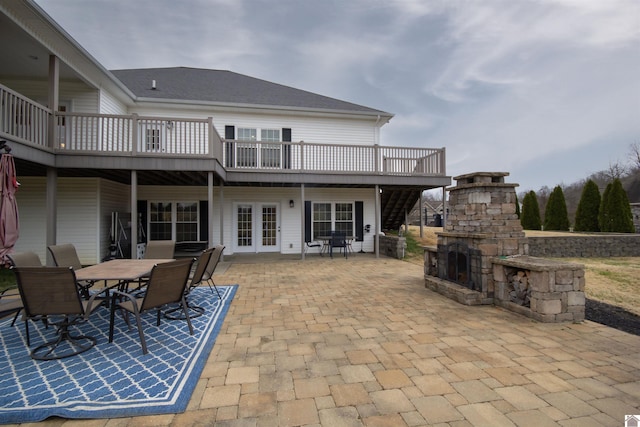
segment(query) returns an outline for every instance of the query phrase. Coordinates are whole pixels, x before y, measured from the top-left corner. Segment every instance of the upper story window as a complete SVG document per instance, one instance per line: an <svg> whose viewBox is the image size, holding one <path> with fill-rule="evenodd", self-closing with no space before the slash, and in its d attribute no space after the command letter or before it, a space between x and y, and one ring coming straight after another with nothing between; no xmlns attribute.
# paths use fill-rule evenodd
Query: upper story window
<svg viewBox="0 0 640 427"><path fill-rule="evenodd" d="M249 141L256 141L257 139L257 130L254 128L238 128L237 133L237 138L238 140Z"/></svg>
<svg viewBox="0 0 640 427"><path fill-rule="evenodd" d="M261 129L261 141L268 141L279 142L281 141L280 136L280 129Z"/></svg>
<svg viewBox="0 0 640 427"><path fill-rule="evenodd" d="M271 168L280 168L282 163L281 154L281 148L280 144L269 144L265 142L280 142L280 129L260 129L260 140L257 139L258 131L256 128L237 128L237 139L240 141L247 141L256 142L259 144L246 144L238 143L236 149L236 165L239 167L252 167Z"/></svg>
<svg viewBox="0 0 640 427"><path fill-rule="evenodd" d="M145 133L146 151L159 151L161 148L161 136L160 129L146 129Z"/></svg>
<svg viewBox="0 0 640 427"><path fill-rule="evenodd" d="M260 128L236 127L232 125L225 125L225 137L224 164L228 167L274 169L292 169L292 148L290 144L292 136L292 128L286 128L279 129L273 128Z"/></svg>
<svg viewBox="0 0 640 427"><path fill-rule="evenodd" d="M236 148L237 152L236 151L237 167L257 167L257 147L253 144L246 144L238 143ZM241 141L249 141L253 142L257 141L257 130L254 128L238 128L237 133L237 139Z"/></svg>
<svg viewBox="0 0 640 427"><path fill-rule="evenodd" d="M163 128L164 126L164 121L157 119L148 119L138 121L139 132L140 150L148 152L159 152L164 151L164 142L166 135Z"/></svg>

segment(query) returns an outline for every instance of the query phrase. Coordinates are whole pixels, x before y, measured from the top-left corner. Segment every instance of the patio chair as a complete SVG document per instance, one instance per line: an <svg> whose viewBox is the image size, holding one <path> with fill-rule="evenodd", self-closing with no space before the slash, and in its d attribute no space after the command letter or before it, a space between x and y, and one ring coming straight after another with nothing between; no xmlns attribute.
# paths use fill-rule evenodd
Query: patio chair
<svg viewBox="0 0 640 427"><path fill-rule="evenodd" d="M304 253L306 254L310 248L322 248L323 244L319 242L315 241L308 241L310 242L305 242L305 248Z"/></svg>
<svg viewBox="0 0 640 427"><path fill-rule="evenodd" d="M48 246L48 250L51 254L54 262L58 267L71 267L75 270L78 270L82 268L82 265L79 259L75 246L72 244L60 244L58 245L52 245Z"/></svg>
<svg viewBox="0 0 640 427"><path fill-rule="evenodd" d="M96 344L96 338L88 336L71 334L70 327L86 322L91 313L100 304L94 304L95 295L88 300L82 300L79 294L74 269L65 267L14 267L21 298L24 308L26 320L46 320L47 324L56 326L56 339L40 345L31 350L30 355L35 360L49 360L65 358L87 351ZM27 338L27 345L31 346L29 334L28 322L25 322Z"/></svg>
<svg viewBox="0 0 640 427"><path fill-rule="evenodd" d="M192 290L203 282L208 265L214 250L214 248L209 248L204 250L198 258L195 270L193 274L190 278L189 284L185 290L185 295L187 306L190 310L194 311L196 314L189 317L193 318L201 316L204 312L204 308L202 307L191 304L192 298L189 297ZM172 319L184 319L184 315L175 315L175 313L181 309L178 307L165 312L165 317Z"/></svg>
<svg viewBox="0 0 640 427"><path fill-rule="evenodd" d="M52 256L54 262L57 267L70 267L77 271L83 267L79 259L75 246L72 244L61 244L59 245L52 245L48 246L48 250ZM87 299L91 296L89 290L93 286L95 282L91 281L80 281L76 284L80 289L82 296Z"/></svg>
<svg viewBox="0 0 640 427"><path fill-rule="evenodd" d="M13 288L0 292L0 318L4 318L4 317L15 313L14 317L11 323L13 327L23 307L23 305L18 293L16 292L15 288Z"/></svg>
<svg viewBox="0 0 640 427"><path fill-rule="evenodd" d="M147 243L143 257L145 259L173 259L175 252L175 240L152 240ZM139 291L148 281L149 277L143 277L138 280L135 290ZM138 297L143 296L140 293Z"/></svg>
<svg viewBox="0 0 640 427"><path fill-rule="evenodd" d="M221 296L217 287L213 279L214 273L220 260L225 247L224 245L218 245L213 248L210 260L207 265L207 268L204 274L203 280L207 283L212 293L214 288L220 300Z"/></svg>
<svg viewBox="0 0 640 427"><path fill-rule="evenodd" d="M184 295L193 261L193 259L188 258L155 265L151 272L144 296L138 298L134 295L119 291L113 291L113 297L111 305L109 335L109 342L113 342L115 315L115 310L120 309L135 316L143 354L148 353L140 316L150 310L156 310L156 326L160 327L161 310L171 304L180 304L184 313L191 336L194 333Z"/></svg>
<svg viewBox="0 0 640 427"><path fill-rule="evenodd" d="M147 243L145 250L144 259L173 259L175 250L175 240L152 240Z"/></svg>
<svg viewBox="0 0 640 427"><path fill-rule="evenodd" d="M331 236L330 246L329 250L331 259L333 256L333 248L339 248L341 252L345 252L344 253L345 258L348 258L348 246L346 238L346 234L341 232L334 232Z"/></svg>
<svg viewBox="0 0 640 427"><path fill-rule="evenodd" d="M7 255L13 267L39 267L43 266L43 265L39 257L36 253L31 251L26 251L28 252L12 253Z"/></svg>
<svg viewBox="0 0 640 427"><path fill-rule="evenodd" d="M0 293L0 317L13 313L15 310L15 316L10 326L14 326L23 306L22 302L19 296L19 292L17 288L11 288ZM12 253L7 255L10 261L12 267L41 267L42 265L40 258L36 253L29 251L28 252Z"/></svg>

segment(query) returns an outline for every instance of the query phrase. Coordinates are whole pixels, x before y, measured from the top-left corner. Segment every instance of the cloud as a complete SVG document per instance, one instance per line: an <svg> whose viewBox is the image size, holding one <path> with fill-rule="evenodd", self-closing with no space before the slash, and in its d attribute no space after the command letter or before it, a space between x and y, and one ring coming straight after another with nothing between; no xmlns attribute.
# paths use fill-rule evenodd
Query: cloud
<svg viewBox="0 0 640 427"><path fill-rule="evenodd" d="M584 177L584 172L607 168L610 158L623 157L640 133L640 24L640 3L636 0L446 0L326 0L317 2L293 0L187 0L179 2L164 0L35 0L108 69L180 66L226 69L394 113L395 117L382 130L382 145L446 147L448 172L453 175L481 169L512 171L512 177L525 180L522 186L555 185L558 179L567 182Z"/></svg>

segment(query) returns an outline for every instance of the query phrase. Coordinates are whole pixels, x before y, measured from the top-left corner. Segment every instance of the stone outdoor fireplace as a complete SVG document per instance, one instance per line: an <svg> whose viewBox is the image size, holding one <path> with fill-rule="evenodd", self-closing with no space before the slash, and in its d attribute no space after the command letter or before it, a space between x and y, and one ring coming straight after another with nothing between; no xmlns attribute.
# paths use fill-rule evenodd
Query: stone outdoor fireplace
<svg viewBox="0 0 640 427"><path fill-rule="evenodd" d="M457 185L449 188L449 211L443 231L438 234L437 247L425 247L425 286L466 305L489 304L500 305L542 321L580 321L584 319L584 270L581 265L556 262L539 258L529 257L527 240L516 212L517 199L515 189L518 185L505 182L506 172L477 172L454 177Z"/></svg>

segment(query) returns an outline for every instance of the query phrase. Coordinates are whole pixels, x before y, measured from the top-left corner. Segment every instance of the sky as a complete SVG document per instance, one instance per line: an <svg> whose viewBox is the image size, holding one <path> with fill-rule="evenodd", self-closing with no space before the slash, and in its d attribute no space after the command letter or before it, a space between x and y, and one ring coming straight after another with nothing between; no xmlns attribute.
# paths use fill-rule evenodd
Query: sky
<svg viewBox="0 0 640 427"><path fill-rule="evenodd" d="M185 67L228 70L392 113L395 117L381 130L381 146L446 148L447 175L455 176L477 171L508 172L507 182L518 183L518 192L575 183L614 164L627 162L631 144L640 143L640 0L179 0L34 0L106 69Z"/></svg>

